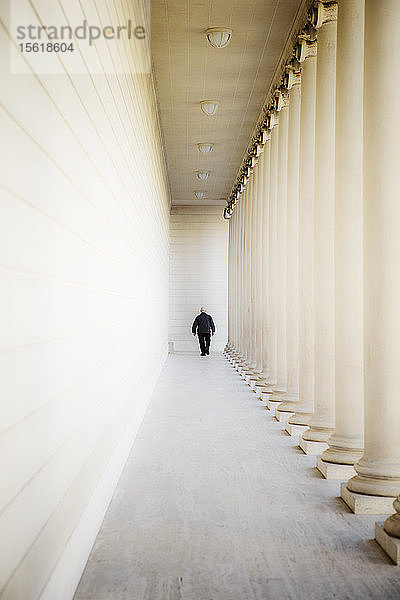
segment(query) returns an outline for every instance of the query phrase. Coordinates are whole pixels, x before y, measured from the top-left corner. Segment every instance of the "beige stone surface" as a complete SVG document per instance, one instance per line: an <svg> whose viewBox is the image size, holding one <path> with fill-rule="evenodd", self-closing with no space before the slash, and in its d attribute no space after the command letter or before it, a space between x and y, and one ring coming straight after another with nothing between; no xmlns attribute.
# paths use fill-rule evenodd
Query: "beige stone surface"
<svg viewBox="0 0 400 600"><path fill-rule="evenodd" d="M348 479L356 474L354 467L351 465L347 465L335 463L331 463L323 460L319 455L317 459L316 467L325 478L334 480L347 481Z"/></svg>
<svg viewBox="0 0 400 600"><path fill-rule="evenodd" d="M338 484L316 477L313 457L304 456L293 447L293 441L268 417L260 404L222 357L201 358L176 355L170 356L96 542L74 600L299 600L398 600L400 593L399 573L379 547L373 541L375 518L367 515L353 516L337 498Z"/></svg>
<svg viewBox="0 0 400 600"><path fill-rule="evenodd" d="M275 412L275 416L277 420L286 426L287 423L290 417L291 416L295 413L291 412L288 412L276 410Z"/></svg>
<svg viewBox="0 0 400 600"><path fill-rule="evenodd" d="M375 525L375 538L377 542L392 560L396 566L400 566L400 539L389 535L384 529L383 524L377 523Z"/></svg>
<svg viewBox="0 0 400 600"><path fill-rule="evenodd" d="M393 503L394 499L393 497L376 496L356 493L349 490L345 482L341 484L341 498L355 514L387 515L394 513Z"/></svg>
<svg viewBox="0 0 400 600"><path fill-rule="evenodd" d="M269 410L272 412L273 416L275 415L276 409L279 405L282 402L280 401L275 401L270 399L269 398L267 402Z"/></svg>
<svg viewBox="0 0 400 600"><path fill-rule="evenodd" d="M291 436L299 436L309 428L307 425L298 425L287 423L285 429L286 432Z"/></svg>
<svg viewBox="0 0 400 600"><path fill-rule="evenodd" d="M322 454L322 452L328 448L328 444L324 442L320 442L301 439L300 437L299 446L305 454L312 455L318 455Z"/></svg>

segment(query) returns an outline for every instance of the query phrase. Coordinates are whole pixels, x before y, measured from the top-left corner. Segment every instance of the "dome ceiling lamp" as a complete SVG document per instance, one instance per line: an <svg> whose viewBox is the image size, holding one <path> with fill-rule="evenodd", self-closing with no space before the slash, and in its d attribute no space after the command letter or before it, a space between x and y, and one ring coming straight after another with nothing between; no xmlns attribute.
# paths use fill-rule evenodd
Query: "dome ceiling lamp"
<svg viewBox="0 0 400 600"><path fill-rule="evenodd" d="M216 114L218 110L219 104L217 101L213 100L204 100L200 102L200 104L202 112L208 116L212 116Z"/></svg>
<svg viewBox="0 0 400 600"><path fill-rule="evenodd" d="M198 179L201 180L207 180L210 174L210 172L208 171L197 171L196 174Z"/></svg>
<svg viewBox="0 0 400 600"><path fill-rule="evenodd" d="M199 152L206 154L211 152L213 150L214 146L212 143L203 143L205 142L197 144Z"/></svg>
<svg viewBox="0 0 400 600"><path fill-rule="evenodd" d="M208 41L210 45L216 48L224 48L228 46L231 40L232 34L232 29L225 27L214 27L207 29L205 33Z"/></svg>
<svg viewBox="0 0 400 600"><path fill-rule="evenodd" d="M195 191L194 193L197 199L204 199L206 196L206 192L204 191Z"/></svg>

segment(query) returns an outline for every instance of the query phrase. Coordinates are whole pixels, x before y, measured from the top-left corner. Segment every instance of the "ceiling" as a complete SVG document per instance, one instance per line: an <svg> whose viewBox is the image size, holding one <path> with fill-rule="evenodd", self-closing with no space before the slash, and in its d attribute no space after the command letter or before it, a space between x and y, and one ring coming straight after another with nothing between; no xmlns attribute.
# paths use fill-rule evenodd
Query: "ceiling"
<svg viewBox="0 0 400 600"><path fill-rule="evenodd" d="M158 101L173 205L201 204L224 205L230 192L264 102L300 5L301 0L151 0L151 42ZM204 33L207 28L220 25L230 27L233 31L231 43L226 48L218 49L210 46ZM207 116L201 111L200 101L206 99L219 100L219 110L215 116ZM196 147L199 142L214 142L214 150L209 154L202 155ZM197 179L195 170L208 170L212 173L206 182ZM193 193L197 190L207 192L206 199L198 200Z"/></svg>

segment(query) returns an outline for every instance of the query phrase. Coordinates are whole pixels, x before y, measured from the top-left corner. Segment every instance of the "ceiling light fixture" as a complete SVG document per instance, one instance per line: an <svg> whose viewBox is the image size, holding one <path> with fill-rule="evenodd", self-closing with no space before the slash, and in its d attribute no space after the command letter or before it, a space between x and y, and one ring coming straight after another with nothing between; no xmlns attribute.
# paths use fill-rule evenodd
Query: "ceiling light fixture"
<svg viewBox="0 0 400 600"><path fill-rule="evenodd" d="M209 153L213 150L214 146L212 143L199 143L198 146L198 150L203 153Z"/></svg>
<svg viewBox="0 0 400 600"><path fill-rule="evenodd" d="M208 41L210 45L216 48L223 48L229 45L232 35L232 29L225 27L213 27L206 30L206 34Z"/></svg>
<svg viewBox="0 0 400 600"><path fill-rule="evenodd" d="M206 114L208 116L212 116L216 114L218 110L219 105L217 101L211 100L204 100L200 102L201 109L205 115Z"/></svg>
<svg viewBox="0 0 400 600"><path fill-rule="evenodd" d="M197 199L204 199L206 196L206 192L204 191L195 191L194 193Z"/></svg>
<svg viewBox="0 0 400 600"><path fill-rule="evenodd" d="M210 174L210 172L208 171L197 171L197 178L200 180L207 180Z"/></svg>

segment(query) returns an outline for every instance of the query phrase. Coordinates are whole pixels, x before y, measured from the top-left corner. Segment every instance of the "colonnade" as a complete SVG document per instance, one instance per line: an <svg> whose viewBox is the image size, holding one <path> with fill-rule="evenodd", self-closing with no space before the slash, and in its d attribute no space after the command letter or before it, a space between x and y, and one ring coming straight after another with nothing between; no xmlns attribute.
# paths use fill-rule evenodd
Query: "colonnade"
<svg viewBox="0 0 400 600"><path fill-rule="evenodd" d="M383 525L376 526L376 539L396 563L400 564L400 131L400 79L396 76L400 59L400 3L396 0L323 0L314 4L267 109L264 131L230 218L229 265L229 340L224 353L292 436L299 436L299 445L306 454L316 454L318 468L325 478L342 480L342 498L355 513L390 515Z"/></svg>

